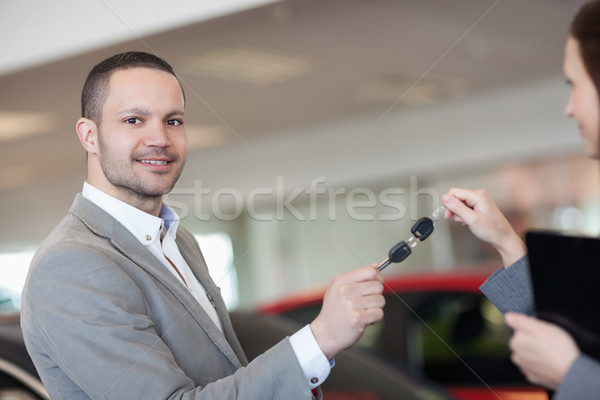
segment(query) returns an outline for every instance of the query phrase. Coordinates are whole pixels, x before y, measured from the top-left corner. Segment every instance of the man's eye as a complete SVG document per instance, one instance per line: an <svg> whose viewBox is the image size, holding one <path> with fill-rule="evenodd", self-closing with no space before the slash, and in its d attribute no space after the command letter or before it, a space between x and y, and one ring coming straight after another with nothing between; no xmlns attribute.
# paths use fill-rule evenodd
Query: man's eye
<svg viewBox="0 0 600 400"><path fill-rule="evenodd" d="M141 123L141 120L139 118L135 118L133 117L125 120L124 122L128 124L137 124Z"/></svg>
<svg viewBox="0 0 600 400"><path fill-rule="evenodd" d="M178 126L183 124L184 123L180 120L169 120L165 123L168 125L173 126Z"/></svg>

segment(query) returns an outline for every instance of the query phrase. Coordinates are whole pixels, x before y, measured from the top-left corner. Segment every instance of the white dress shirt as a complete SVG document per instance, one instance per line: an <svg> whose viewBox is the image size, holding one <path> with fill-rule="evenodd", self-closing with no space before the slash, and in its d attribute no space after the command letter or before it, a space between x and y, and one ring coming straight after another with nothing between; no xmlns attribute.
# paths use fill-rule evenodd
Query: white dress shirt
<svg viewBox="0 0 600 400"><path fill-rule="evenodd" d="M199 282L182 256L175 241L177 228L179 223L179 216L169 207L163 203L159 218L144 212L105 193L85 181L81 195L91 201L109 214L118 221L136 237L142 245L146 246L177 279L181 284L186 286L191 293L207 313L221 332L223 331L221 322L206 290ZM311 389L316 388L326 379L334 363L328 361L318 345L308 325L290 337L291 344ZM179 274L169 261L170 259L177 268Z"/></svg>

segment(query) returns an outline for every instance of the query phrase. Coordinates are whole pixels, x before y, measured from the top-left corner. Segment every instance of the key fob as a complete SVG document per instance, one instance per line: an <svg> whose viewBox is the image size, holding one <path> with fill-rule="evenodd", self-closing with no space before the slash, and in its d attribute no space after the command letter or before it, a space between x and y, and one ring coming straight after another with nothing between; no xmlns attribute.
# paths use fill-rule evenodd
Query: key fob
<svg viewBox="0 0 600 400"><path fill-rule="evenodd" d="M411 229L412 234L420 241L425 240L433 232L434 228L434 224L431 219L427 217L423 217L416 222Z"/></svg>
<svg viewBox="0 0 600 400"><path fill-rule="evenodd" d="M389 252L389 259L391 262L398 263L402 261L412 253L412 251L410 247L405 241L401 241L392 247Z"/></svg>

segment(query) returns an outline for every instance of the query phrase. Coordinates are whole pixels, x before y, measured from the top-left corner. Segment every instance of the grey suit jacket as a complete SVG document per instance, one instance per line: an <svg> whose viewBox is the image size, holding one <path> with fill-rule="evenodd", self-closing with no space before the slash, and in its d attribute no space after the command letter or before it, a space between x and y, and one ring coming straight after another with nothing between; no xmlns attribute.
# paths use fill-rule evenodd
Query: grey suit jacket
<svg viewBox="0 0 600 400"><path fill-rule="evenodd" d="M502 267L489 277L480 289L494 304L502 313L509 312L518 312L534 316L535 308L533 290L527 257L523 257L508 268ZM573 364L552 398L554 400L581 400L596 399L600 397L600 361L581 353ZM557 296L560 291L557 287Z"/></svg>
<svg viewBox="0 0 600 400"><path fill-rule="evenodd" d="M62 399L314 399L300 366L287 338L248 365L231 325L226 308L216 286L209 275L199 248L191 234L180 227L177 233L177 243L181 253L200 282L213 296L224 331L223 335L187 289L121 224L90 201L78 195L67 215L44 242L34 257L23 294L21 322L26 345L46 387L53 398Z"/></svg>

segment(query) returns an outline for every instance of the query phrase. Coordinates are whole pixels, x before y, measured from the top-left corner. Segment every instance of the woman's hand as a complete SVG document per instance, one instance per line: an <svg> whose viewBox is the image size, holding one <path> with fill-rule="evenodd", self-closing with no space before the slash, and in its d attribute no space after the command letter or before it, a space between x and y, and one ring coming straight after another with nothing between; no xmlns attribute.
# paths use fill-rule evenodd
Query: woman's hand
<svg viewBox="0 0 600 400"><path fill-rule="evenodd" d="M572 337L561 327L526 315L514 313L506 313L505 320L508 326L516 331L510 340L509 345L512 352L511 359L521 370L529 381L554 390L558 388L574 362L581 353Z"/></svg>
<svg viewBox="0 0 600 400"><path fill-rule="evenodd" d="M456 221L468 227L476 237L492 245L501 255L504 265L508 267L526 254L526 247L521 239L484 189L472 190L452 188L448 193L442 196L442 202L446 208L445 219L452 218Z"/></svg>

